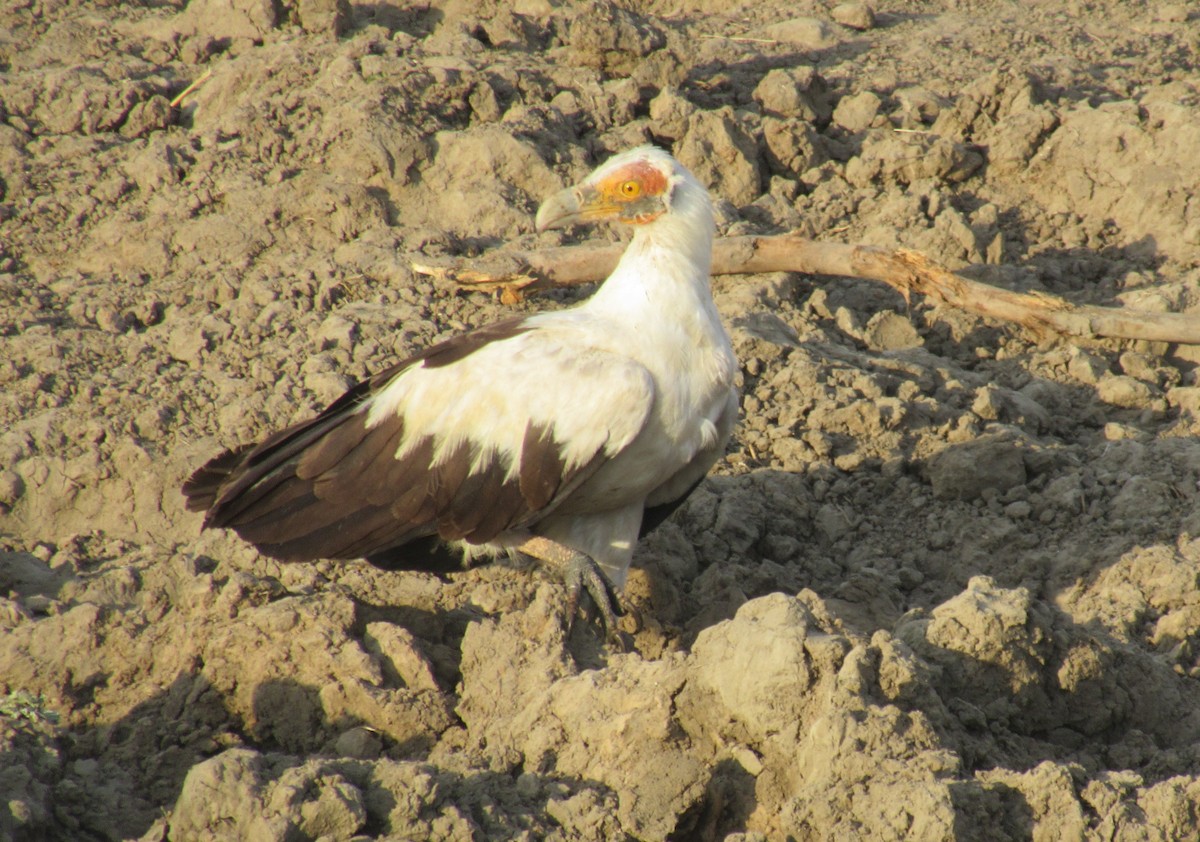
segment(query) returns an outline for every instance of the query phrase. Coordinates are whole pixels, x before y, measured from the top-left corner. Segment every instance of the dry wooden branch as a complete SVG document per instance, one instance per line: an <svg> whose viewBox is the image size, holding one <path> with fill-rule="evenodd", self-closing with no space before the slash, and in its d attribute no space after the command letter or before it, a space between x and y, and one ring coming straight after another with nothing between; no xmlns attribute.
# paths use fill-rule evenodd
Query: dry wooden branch
<svg viewBox="0 0 1200 842"><path fill-rule="evenodd" d="M744 274L783 272L866 278L888 284L908 300L914 292L968 312L1076 337L1137 339L1200 345L1200 317L1192 314L1161 313L1073 304L1061 298L1037 293L1019 293L960 277L916 252L901 250L893 252L870 246L818 242L794 234L720 238L714 243L713 274ZM534 290L577 285L602 280L613 270L624 246L619 244L586 244L538 251L498 253L473 259L471 267L414 265L413 270L474 289L500 290L502 300L511 302Z"/></svg>

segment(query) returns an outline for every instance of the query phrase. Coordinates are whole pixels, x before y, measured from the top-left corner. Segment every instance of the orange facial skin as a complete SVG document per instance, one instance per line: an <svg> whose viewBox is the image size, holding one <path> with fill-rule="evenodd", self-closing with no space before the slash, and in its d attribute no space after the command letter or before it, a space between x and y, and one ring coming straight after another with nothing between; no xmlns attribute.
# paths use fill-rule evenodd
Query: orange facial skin
<svg viewBox="0 0 1200 842"><path fill-rule="evenodd" d="M668 188L667 178L660 170L644 162L635 162L620 169L595 185L597 195L596 205L615 211L614 217L619 221L634 224L645 224L661 216L666 210L664 195Z"/></svg>

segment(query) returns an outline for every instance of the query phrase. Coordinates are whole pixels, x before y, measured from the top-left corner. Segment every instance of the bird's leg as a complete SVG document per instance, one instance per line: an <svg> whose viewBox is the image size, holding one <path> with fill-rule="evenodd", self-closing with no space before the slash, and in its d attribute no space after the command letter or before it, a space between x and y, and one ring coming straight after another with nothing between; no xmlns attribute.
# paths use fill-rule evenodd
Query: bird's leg
<svg viewBox="0 0 1200 842"><path fill-rule="evenodd" d="M540 561L560 568L563 580L569 590L568 616L573 624L578 608L581 595L585 591L596 606L600 613L606 637L615 640L617 629L617 617L625 613L620 596L606 575L589 555L544 537L537 536L528 539L515 549Z"/></svg>

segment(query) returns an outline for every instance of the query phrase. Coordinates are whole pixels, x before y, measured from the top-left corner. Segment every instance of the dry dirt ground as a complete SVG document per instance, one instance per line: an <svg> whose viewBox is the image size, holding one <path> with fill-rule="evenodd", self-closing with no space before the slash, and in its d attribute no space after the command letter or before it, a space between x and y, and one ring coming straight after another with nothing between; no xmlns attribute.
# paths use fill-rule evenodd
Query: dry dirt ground
<svg viewBox="0 0 1200 842"><path fill-rule="evenodd" d="M280 566L182 510L179 483L210 455L312 414L356 379L440 337L501 317L506 307L414 276L411 265L508 244L541 248L596 234L533 234L536 203L611 153L649 140L670 148L713 187L724 233L805 231L821 239L915 248L981 281L1092 304L1200 313L1200 11L1188 2L880 0L873 17L858 4L682 0L360 3L343 0L8 0L0 13L0 839L24 840L387 839L1196 840L1200 809L1200 349L1163 343L1065 340L900 298L875 282L784 275L717 279L714 289L743 366L743 418L725 459L684 508L641 545L627 595L642 621L627 621L628 653L605 651L592 627L564 631L562 586L535 570L494 567L438 578L376 571L361 563ZM524 301L518 308L562 307L585 290Z"/></svg>

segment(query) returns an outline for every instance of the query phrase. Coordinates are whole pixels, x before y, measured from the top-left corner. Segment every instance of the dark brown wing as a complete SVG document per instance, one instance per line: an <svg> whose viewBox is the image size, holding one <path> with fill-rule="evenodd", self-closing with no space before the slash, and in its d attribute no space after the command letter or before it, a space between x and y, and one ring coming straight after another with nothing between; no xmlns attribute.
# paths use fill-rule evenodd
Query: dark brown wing
<svg viewBox="0 0 1200 842"><path fill-rule="evenodd" d="M458 336L356 385L316 417L276 433L258 444L222 453L195 472L183 487L189 509L206 511L205 527L232 529L267 555L289 561L366 557L388 567L445 568L445 560L430 554L430 538L485 544L504 531L526 525L599 467L602 452L584 464L568 466L549 426L530 421L525 429L519 465L514 468L500 453L481 454L479 443L464 440L448 452L437 453L431 437L416 438L399 459L395 455L405 437L404 418L394 414L368 428L368 401L416 363L432 369L460 361L488 343L515 336L529 329L521 319Z"/></svg>

